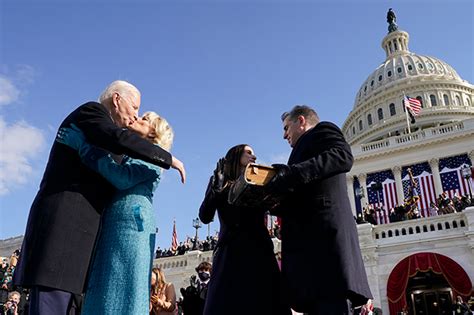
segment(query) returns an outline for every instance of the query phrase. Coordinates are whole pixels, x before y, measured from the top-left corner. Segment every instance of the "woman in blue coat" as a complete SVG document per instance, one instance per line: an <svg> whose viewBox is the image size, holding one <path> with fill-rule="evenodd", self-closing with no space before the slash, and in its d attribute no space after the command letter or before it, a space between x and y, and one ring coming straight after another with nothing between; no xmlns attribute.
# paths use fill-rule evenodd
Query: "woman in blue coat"
<svg viewBox="0 0 474 315"><path fill-rule="evenodd" d="M211 222L217 209L220 223L219 238L213 259L213 270L208 289L204 312L205 315L216 315L223 314L230 315L251 314L268 315L291 314L289 307L285 307L284 299L280 294L280 275L271 239L264 220L266 209L258 207L245 207L228 204L228 192L232 183L236 181L243 172L248 164L256 161L256 157L251 147L244 144L232 147L227 153L225 159L221 159L208 186L205 197L199 211L199 217L204 224Z"/></svg>
<svg viewBox="0 0 474 315"><path fill-rule="evenodd" d="M146 162L124 156L121 162L117 163L110 155L86 143L82 132L78 129L62 129L56 140L77 150L84 164L88 166L103 176L118 189L111 202L107 207L102 216L101 227L96 245L92 266L90 271L82 314L149 314L150 277L155 241L155 218L152 205L153 193L159 184L161 172L161 168ZM131 129L150 141L166 150L170 149L173 138L173 132L167 121L154 113L148 112L141 119L132 125Z"/></svg>

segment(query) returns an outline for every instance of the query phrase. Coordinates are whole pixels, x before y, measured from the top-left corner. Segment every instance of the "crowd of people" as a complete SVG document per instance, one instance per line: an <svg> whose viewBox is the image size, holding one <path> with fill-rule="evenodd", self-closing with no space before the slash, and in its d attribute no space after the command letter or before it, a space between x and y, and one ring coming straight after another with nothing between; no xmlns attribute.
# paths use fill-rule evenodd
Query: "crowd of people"
<svg viewBox="0 0 474 315"><path fill-rule="evenodd" d="M418 206L418 197L410 198L402 205L398 205L391 209L387 218L383 215L379 215L386 210L381 207L375 207L368 205L362 209L362 213L357 214L356 220L357 224L370 223L374 225L386 223L390 223L414 219L418 219L424 217ZM431 202L429 208L426 212L426 216L430 217L447 214L461 212L467 207L474 205L474 201L467 195L462 196L454 195L451 199L446 192L444 192L439 195L435 202Z"/></svg>
<svg viewBox="0 0 474 315"><path fill-rule="evenodd" d="M18 261L20 254L20 250L16 250L8 257L0 257L1 261L0 274L1 285L0 292L0 315L19 315L28 314L28 290L13 284L12 280Z"/></svg>
<svg viewBox="0 0 474 315"><path fill-rule="evenodd" d="M188 252L193 250L206 251L211 251L215 250L219 239L218 234L213 235L215 236L208 236L203 240L198 239L196 244L195 239L188 236L184 242L180 242L176 248L168 247L170 248L162 249L159 245L155 252L155 259L159 258L176 256L183 255ZM276 238L280 239L281 237L280 231L281 227L278 223L273 223L268 228L268 232L271 238Z"/></svg>
<svg viewBox="0 0 474 315"><path fill-rule="evenodd" d="M208 236L203 240L197 240L197 244L195 239L188 236L184 242L180 242L176 248L171 247L166 249L162 249L158 246L155 252L155 258L168 257L174 256L183 255L187 252L192 250L209 251L216 249L218 238L217 234L213 236Z"/></svg>

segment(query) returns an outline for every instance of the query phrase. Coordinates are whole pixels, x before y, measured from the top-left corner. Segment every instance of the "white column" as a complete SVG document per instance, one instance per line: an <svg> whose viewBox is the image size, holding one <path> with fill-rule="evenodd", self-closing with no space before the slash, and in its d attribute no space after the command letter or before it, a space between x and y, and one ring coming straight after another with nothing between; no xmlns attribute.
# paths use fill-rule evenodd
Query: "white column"
<svg viewBox="0 0 474 315"><path fill-rule="evenodd" d="M395 181L397 194L397 204L400 205L404 203L404 196L402 180L401 173L401 167L399 166L394 166L392 169Z"/></svg>
<svg viewBox="0 0 474 315"><path fill-rule="evenodd" d="M435 158L434 158L430 160L429 161L429 165L430 165L433 176L435 188L435 196L438 197L443 191L440 175L439 168L439 159Z"/></svg>
<svg viewBox="0 0 474 315"><path fill-rule="evenodd" d="M354 190L353 185L354 179L353 175L349 174L346 174L346 177L347 191L349 199L352 212L355 217L356 215L356 207L354 195Z"/></svg>
<svg viewBox="0 0 474 315"><path fill-rule="evenodd" d="M474 166L474 149L472 152L471 150L468 154L468 156L471 162L471 166Z"/></svg>
<svg viewBox="0 0 474 315"><path fill-rule="evenodd" d="M361 190L362 188L363 195L360 200L361 200L361 205L363 209L367 204L367 197L366 178L366 174L364 173L357 175L360 184Z"/></svg>

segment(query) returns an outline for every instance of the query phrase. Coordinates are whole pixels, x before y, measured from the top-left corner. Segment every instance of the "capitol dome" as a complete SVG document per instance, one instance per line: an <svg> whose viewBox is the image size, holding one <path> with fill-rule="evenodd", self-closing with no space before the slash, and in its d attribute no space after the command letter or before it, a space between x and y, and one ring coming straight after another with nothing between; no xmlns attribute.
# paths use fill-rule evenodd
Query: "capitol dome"
<svg viewBox="0 0 474 315"><path fill-rule="evenodd" d="M342 130L350 144L363 144L406 133L406 116L402 103L404 95L416 98L422 101L423 108L413 127L414 130L424 129L474 117L474 109L473 98L474 90L473 85L462 79L451 66L438 58L419 55L408 50L409 34L401 30L396 30L389 33L382 41L382 47L385 51L386 57L385 61L371 73L361 86L356 95L353 109L344 123Z"/></svg>

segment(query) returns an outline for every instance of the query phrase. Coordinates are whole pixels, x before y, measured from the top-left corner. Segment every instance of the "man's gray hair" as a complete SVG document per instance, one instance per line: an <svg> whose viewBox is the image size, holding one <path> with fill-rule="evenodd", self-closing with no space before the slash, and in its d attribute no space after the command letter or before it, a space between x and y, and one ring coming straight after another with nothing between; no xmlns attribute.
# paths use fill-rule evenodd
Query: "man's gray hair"
<svg viewBox="0 0 474 315"><path fill-rule="evenodd" d="M123 96L128 96L137 99L140 97L140 91L133 85L125 81L119 80L117 80L113 82L108 86L106 88L102 93L98 99L99 103L103 103L106 100L110 98L116 93L120 94Z"/></svg>
<svg viewBox="0 0 474 315"><path fill-rule="evenodd" d="M309 124L309 125L314 126L318 124L320 120L317 114L313 109L306 105L296 105L288 112L284 112L281 116L281 120L284 121L288 118L292 121L296 121L299 116L303 116Z"/></svg>

